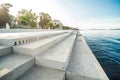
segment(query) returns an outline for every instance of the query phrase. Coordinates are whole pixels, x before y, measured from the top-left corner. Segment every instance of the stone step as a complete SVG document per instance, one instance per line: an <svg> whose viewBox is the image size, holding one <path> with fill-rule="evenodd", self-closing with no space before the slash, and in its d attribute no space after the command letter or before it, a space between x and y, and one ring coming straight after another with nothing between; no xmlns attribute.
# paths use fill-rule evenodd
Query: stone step
<svg viewBox="0 0 120 80"><path fill-rule="evenodd" d="M74 47L73 48L73 49L70 60L68 66L68 68L66 70L66 79L69 80L109 80L102 68L93 54L87 44L84 39L80 34L79 36L77 36Z"/></svg>
<svg viewBox="0 0 120 80"><path fill-rule="evenodd" d="M0 57L8 54L12 53L12 50L10 46L0 45Z"/></svg>
<svg viewBox="0 0 120 80"><path fill-rule="evenodd" d="M47 49L55 44L60 41L69 36L71 33L64 33L66 34L59 35L57 36L44 39L34 42L27 44L15 46L13 46L13 52L16 53L25 54L29 55L34 56L41 52L42 51Z"/></svg>
<svg viewBox="0 0 120 80"><path fill-rule="evenodd" d="M15 80L65 80L65 72L62 71L49 68L36 65L34 66L26 72L20 77L17 79Z"/></svg>
<svg viewBox="0 0 120 80"><path fill-rule="evenodd" d="M74 43L76 36L76 34L71 34L68 38L64 40L52 47L45 51L44 51L35 57L36 61L36 64L39 65L40 65L56 69L65 71L66 69L67 63L68 65L69 58L71 54L71 53Z"/></svg>
<svg viewBox="0 0 120 80"><path fill-rule="evenodd" d="M67 30L63 30L51 29L0 29L0 34L3 33L19 33L28 32L26 33L33 32L48 32L55 31L53 32L58 31L56 32L60 31L62 32L63 31L69 31Z"/></svg>
<svg viewBox="0 0 120 80"><path fill-rule="evenodd" d="M70 32L73 32L71 31L45 31L43 32L31 32L27 33L29 32L17 33L8 33L0 34L0 44L7 45L11 46L24 44L36 41L41 39L48 38L49 37L58 35Z"/></svg>
<svg viewBox="0 0 120 80"><path fill-rule="evenodd" d="M0 58L0 80L14 80L20 76L25 72L32 67L33 64L34 66L34 58L30 56L23 55L19 54L12 54L14 53L7 55Z"/></svg>

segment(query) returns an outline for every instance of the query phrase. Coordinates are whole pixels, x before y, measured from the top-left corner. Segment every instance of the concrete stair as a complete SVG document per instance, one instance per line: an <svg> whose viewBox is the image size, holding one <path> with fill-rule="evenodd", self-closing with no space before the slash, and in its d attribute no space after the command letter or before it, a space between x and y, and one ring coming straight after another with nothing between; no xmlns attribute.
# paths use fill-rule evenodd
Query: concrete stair
<svg viewBox="0 0 120 80"><path fill-rule="evenodd" d="M34 65L34 58L30 56L23 55L19 54L12 54L14 53L7 55L0 58L0 80L14 80L20 76L30 68Z"/></svg>
<svg viewBox="0 0 120 80"><path fill-rule="evenodd" d="M16 53L25 54L29 55L34 56L41 52L42 51L43 51L49 48L62 40L70 35L72 33L67 33L63 34L56 36L44 39L34 42L27 44L15 46L13 46L13 52Z"/></svg>
<svg viewBox="0 0 120 80"><path fill-rule="evenodd" d="M26 72L20 77L17 79L15 80L65 80L65 72L58 70L53 69L45 67L34 65L36 66L34 66Z"/></svg>
<svg viewBox="0 0 120 80"><path fill-rule="evenodd" d="M24 79L25 78L25 80L30 80L31 79L31 80L35 79L34 77L36 77L36 79L39 79L43 80L47 79L51 80L55 79L53 80L64 80L65 78L65 73L64 71L60 71L55 69L45 67L34 65L35 64L34 57L27 55L26 55L22 50L20 54L16 54L18 53L21 46L24 46L24 49L26 53L30 54L29 53L28 51L27 53L26 47L30 49L34 53L31 53L31 54L35 53L34 54L40 53L38 52L42 51L38 49L40 49L44 50L49 48L59 42L67 38L72 32L68 32L60 35L54 36L47 37L49 38L42 39L38 41L27 44L12 46L13 48L10 47L10 49L12 49L14 53L10 53L12 52L12 50L10 52L10 50L8 51L9 53L4 52L7 51L8 46L3 46L2 44L1 49L5 49L4 48L7 50L5 50L1 53L4 54L5 56L2 55L0 58L0 80L16 80L18 78L22 80L24 80ZM17 48L16 52L15 52L16 46ZM31 76L34 78L28 78ZM30 76L26 76L25 75L26 74ZM51 73L55 73L56 74L51 74ZM31 74L28 72L32 72ZM21 76L24 76L26 77L23 77ZM37 49L38 51L36 52ZM32 74L33 73L35 74Z"/></svg>
<svg viewBox="0 0 120 80"><path fill-rule="evenodd" d="M76 36L76 34L73 34L71 35L66 39L62 41L54 46L50 48L45 51L44 51L35 57L36 61L37 66L38 65L41 65L46 67L50 67L51 68L65 71L70 57L71 53L74 43Z"/></svg>
<svg viewBox="0 0 120 80"><path fill-rule="evenodd" d="M0 45L0 80L109 80L99 64L91 51L87 45L85 41L79 33L77 35L77 31L68 31L70 30L66 31L54 32L47 31L52 34L47 36L48 32L45 36L44 32L43 34L30 33L32 34L31 37L29 33L26 33L25 37L27 37L29 36L28 42L23 44L21 43L13 46L14 41L13 42L11 48L10 46ZM17 36L19 39L17 40L24 39L20 33L21 36L17 35L12 38L11 40L16 40ZM29 41L29 38L30 40L32 35L33 41ZM0 40L2 41L1 38L0 36ZM33 36L34 34L34 38Z"/></svg>
<svg viewBox="0 0 120 80"><path fill-rule="evenodd" d="M109 80L105 73L100 65L91 51L87 44L82 36L78 34L77 39L76 37L75 45L74 45L70 60L68 66L68 67L66 71L66 80Z"/></svg>
<svg viewBox="0 0 120 80"><path fill-rule="evenodd" d="M10 46L0 45L0 57L8 54L12 53L12 48Z"/></svg>
<svg viewBox="0 0 120 80"><path fill-rule="evenodd" d="M24 44L36 41L41 39L48 38L54 36L60 35L66 33L73 32L71 31L46 31L42 32L30 32L16 33L6 33L2 34L4 33L0 34L0 44L7 45L11 46Z"/></svg>

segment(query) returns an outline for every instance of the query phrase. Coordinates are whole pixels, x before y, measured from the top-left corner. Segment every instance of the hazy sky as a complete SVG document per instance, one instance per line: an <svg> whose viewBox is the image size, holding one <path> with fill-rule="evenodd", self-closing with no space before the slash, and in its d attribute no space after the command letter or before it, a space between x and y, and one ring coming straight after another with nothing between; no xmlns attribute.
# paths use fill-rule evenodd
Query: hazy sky
<svg viewBox="0 0 120 80"><path fill-rule="evenodd" d="M18 11L18 10L23 9L31 9L38 14L40 12L45 12L49 13L52 17L53 19L57 19L61 21L62 21L63 24L75 27L84 28L111 28L120 27L120 0L0 0L0 4L7 2L11 3L14 6L10 9L10 13L14 15L16 15Z"/></svg>

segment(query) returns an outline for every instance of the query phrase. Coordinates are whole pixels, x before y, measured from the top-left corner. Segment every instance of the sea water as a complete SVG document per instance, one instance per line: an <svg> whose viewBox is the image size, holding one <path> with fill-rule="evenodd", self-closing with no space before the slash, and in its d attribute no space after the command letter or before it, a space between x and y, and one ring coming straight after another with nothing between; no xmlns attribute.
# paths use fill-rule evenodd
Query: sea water
<svg viewBox="0 0 120 80"><path fill-rule="evenodd" d="M101 65L105 72L109 78L111 80L120 80L120 30L85 30L80 32L82 33L82 34L90 48L94 54Z"/></svg>

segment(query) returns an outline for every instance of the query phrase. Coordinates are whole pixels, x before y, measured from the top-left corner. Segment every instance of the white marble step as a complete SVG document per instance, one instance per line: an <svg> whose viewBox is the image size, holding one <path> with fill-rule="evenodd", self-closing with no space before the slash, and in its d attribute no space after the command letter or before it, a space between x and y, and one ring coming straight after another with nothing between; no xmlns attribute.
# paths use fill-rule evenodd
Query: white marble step
<svg viewBox="0 0 120 80"><path fill-rule="evenodd" d="M19 54L11 54L4 56L0 58L0 80L14 80L20 76L25 72L32 67L33 64L34 66L34 58L30 56L23 55Z"/></svg>
<svg viewBox="0 0 120 80"><path fill-rule="evenodd" d="M80 34L79 36L77 36L73 50L71 56L68 66L68 68L66 70L66 79L69 80L109 80L102 68L93 54L87 44L84 39Z"/></svg>
<svg viewBox="0 0 120 80"><path fill-rule="evenodd" d="M0 56L2 56L12 53L12 50L10 46L0 45Z"/></svg>
<svg viewBox="0 0 120 80"><path fill-rule="evenodd" d="M34 42L27 44L15 46L13 46L13 52L16 53L25 54L29 55L34 56L42 51L47 49L55 44L60 41L69 36L71 33L64 33L66 34L59 35L57 36L44 39Z"/></svg>
<svg viewBox="0 0 120 80"><path fill-rule="evenodd" d="M69 58L71 54L71 53L74 43L76 36L76 34L71 34L69 37L59 43L45 51L41 53L35 57L36 61L36 64L52 68L65 71L66 69L67 63L68 65Z"/></svg>
<svg viewBox="0 0 120 80"><path fill-rule="evenodd" d="M26 72L20 77L17 79L15 80L65 80L65 72L58 70L53 69L45 67L34 65L36 66L34 66Z"/></svg>

